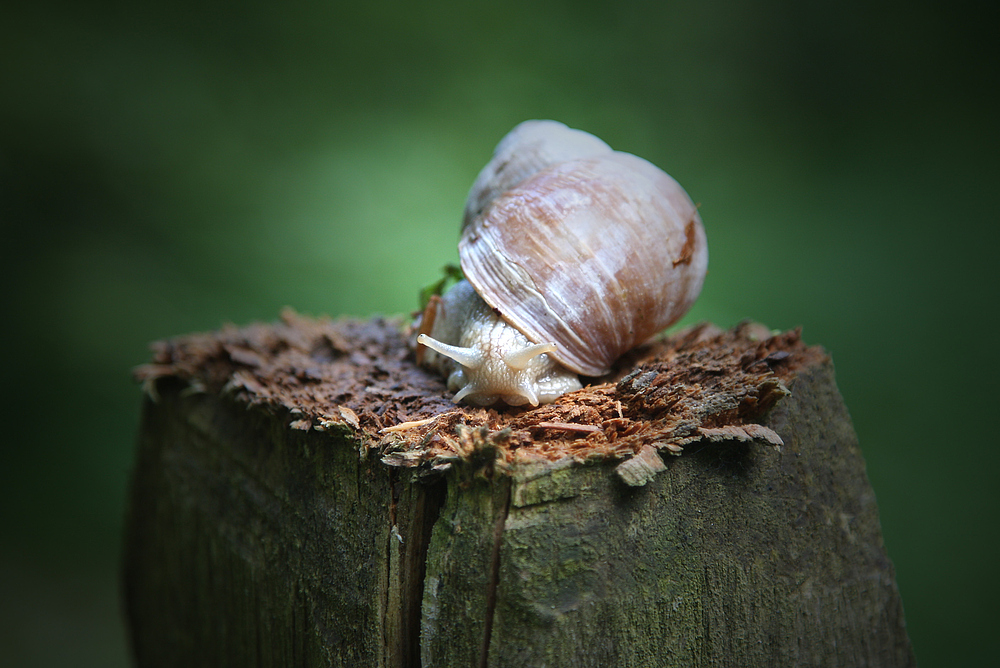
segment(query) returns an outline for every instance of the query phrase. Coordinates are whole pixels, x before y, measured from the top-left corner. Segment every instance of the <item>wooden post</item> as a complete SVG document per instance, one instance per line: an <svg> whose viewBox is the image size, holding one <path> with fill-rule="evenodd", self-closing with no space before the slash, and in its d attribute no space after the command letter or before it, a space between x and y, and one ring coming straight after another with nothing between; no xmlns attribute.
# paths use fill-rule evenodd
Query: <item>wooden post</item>
<svg viewBox="0 0 1000 668"><path fill-rule="evenodd" d="M791 333L774 336L750 324L725 333L705 326L645 348L623 362L617 377L548 408L494 411L451 406L439 380L416 368L394 323L316 321L285 313L283 322L183 338L158 345L153 362L137 371L148 389L131 489L124 565L126 608L136 666L151 666L669 666L914 665L892 567L882 542L875 500L829 358Z"/></svg>

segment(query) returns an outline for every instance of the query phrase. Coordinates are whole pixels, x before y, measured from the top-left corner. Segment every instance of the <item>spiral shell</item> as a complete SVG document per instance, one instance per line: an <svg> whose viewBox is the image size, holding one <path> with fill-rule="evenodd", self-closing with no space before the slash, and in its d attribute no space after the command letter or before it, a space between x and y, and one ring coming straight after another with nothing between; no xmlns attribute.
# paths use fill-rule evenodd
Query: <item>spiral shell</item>
<svg viewBox="0 0 1000 668"><path fill-rule="evenodd" d="M702 222L692 201L674 179L647 161L630 154L601 149L592 142L570 143L587 156L558 160L525 177L530 170L496 165L482 170L507 176L518 185L506 186L504 180L472 192L486 193L467 205L466 215L483 205L482 213L468 217L458 246L462 269L480 297L500 316L534 342L553 341L558 346L552 356L572 371L587 376L604 375L620 355L680 319L700 293L707 267L707 244ZM510 141L519 150L507 150L501 141L493 161L527 164L538 154L549 155L546 150L531 150L525 158L523 139Z"/></svg>

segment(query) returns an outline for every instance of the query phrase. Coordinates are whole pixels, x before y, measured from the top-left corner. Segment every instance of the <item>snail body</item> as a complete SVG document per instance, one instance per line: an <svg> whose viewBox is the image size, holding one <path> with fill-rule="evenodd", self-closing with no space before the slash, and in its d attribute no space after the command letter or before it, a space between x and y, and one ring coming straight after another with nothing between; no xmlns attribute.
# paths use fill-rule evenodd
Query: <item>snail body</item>
<svg viewBox="0 0 1000 668"><path fill-rule="evenodd" d="M434 352L424 354L424 363L446 374L449 389L455 392L455 403L465 400L476 405L489 405L501 400L511 405L549 403L562 394L581 388L578 376L556 362L548 353L556 351L555 343L534 344L522 333L510 325L482 300L468 281L464 279L451 288L435 306L436 310L430 335L421 334L417 340Z"/></svg>
<svg viewBox="0 0 1000 668"><path fill-rule="evenodd" d="M581 386L576 375L595 376L606 374L617 357L681 318L699 294L707 268L707 242L697 209L677 182L654 165L631 154L613 151L594 137L551 121L529 121L518 126L503 140L471 190L458 249L465 280L446 293L425 320L433 323L417 340L434 352L424 352L424 363L445 373L456 400L485 405L501 400L514 405L546 403Z"/></svg>

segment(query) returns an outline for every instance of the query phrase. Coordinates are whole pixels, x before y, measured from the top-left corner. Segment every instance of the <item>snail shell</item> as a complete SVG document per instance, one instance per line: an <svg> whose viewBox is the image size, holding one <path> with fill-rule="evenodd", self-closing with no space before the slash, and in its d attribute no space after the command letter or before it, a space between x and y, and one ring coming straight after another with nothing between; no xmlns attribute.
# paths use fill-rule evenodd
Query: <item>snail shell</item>
<svg viewBox="0 0 1000 668"><path fill-rule="evenodd" d="M431 355L428 363L449 374L449 386L471 403L535 403L554 399L550 390L539 391L537 380L516 367L528 353L546 365L540 377L560 393L579 386L562 378L604 375L619 356L679 319L698 297L707 268L707 242L697 209L676 181L652 164L633 155L609 150L603 142L583 140L566 127L552 122L533 122L516 127L514 137L505 138L471 191L458 252L469 287L456 287L464 299L481 300L484 306L463 307L448 292L433 317L431 333L417 340L450 360ZM496 327L511 327L524 339L516 343L498 335ZM503 360L507 355L518 364L489 364L483 359ZM553 135L550 145L544 137L548 131ZM530 173L529 163L541 166Z"/></svg>

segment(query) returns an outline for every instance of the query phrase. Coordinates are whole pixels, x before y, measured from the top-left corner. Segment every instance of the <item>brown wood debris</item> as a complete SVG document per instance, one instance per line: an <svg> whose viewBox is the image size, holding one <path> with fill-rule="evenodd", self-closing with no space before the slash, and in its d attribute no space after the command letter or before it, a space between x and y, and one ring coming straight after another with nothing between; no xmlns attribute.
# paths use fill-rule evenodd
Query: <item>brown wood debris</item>
<svg viewBox="0 0 1000 668"><path fill-rule="evenodd" d="M537 460L629 458L649 447L661 453L680 454L685 446L700 441L756 441L779 446L780 436L757 422L788 392L787 385L798 369L826 360L823 349L804 345L797 330L776 334L755 323L744 323L727 332L705 323L639 347L620 360L612 373L546 406L476 408L453 405L442 378L417 366L401 322L379 319L365 321L306 318L288 310L277 323L224 328L216 332L189 335L153 344L153 360L134 371L149 395L156 401L158 383L169 377L187 384L186 391L217 393L249 406L287 415L289 427L301 430L348 429L369 448L378 448L385 463L396 466L422 466L438 471L457 459L492 458L500 465Z"/></svg>

